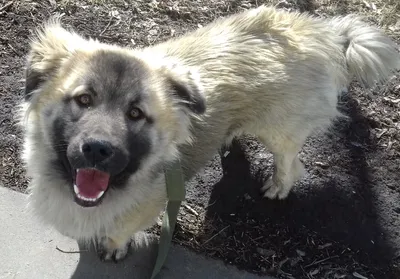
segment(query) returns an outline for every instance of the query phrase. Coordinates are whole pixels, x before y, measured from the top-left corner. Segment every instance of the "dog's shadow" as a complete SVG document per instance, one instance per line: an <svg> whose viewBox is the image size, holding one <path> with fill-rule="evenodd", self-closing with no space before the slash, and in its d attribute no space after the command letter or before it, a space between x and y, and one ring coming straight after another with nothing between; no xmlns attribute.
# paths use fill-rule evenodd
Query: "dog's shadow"
<svg viewBox="0 0 400 279"><path fill-rule="evenodd" d="M320 140L314 139L308 152L307 164L313 164L322 147L326 155L338 148L345 150L346 156L343 160L343 164L324 171L330 175L307 174L303 180L298 183L286 200L280 201L263 199L259 191L265 177L258 178L254 173L254 166L248 158L243 141L234 141L228 156L221 156L223 175L219 182L214 185L204 221L207 223L204 233L209 237L227 226L231 227L220 237L216 237L208 243L210 247L236 245L239 238L248 246L243 248L243 257L251 258L257 247L282 248L286 240L295 239L297 245L302 242L305 248L308 232L324 239L336 241L354 251L358 251L356 259L371 267L388 267L390 262L395 256L395 251L385 239L385 231L378 222L379 213L375 205L375 186L371 180L365 152L371 155L376 149L375 143L370 141L368 120L363 117L356 101L349 97L344 97L347 107L344 112L351 118L345 121L340 119L334 126L334 132L340 137L340 142L325 142L327 138ZM259 173L272 172L272 167L260 168ZM255 262L253 267L250 259L248 268L258 269ZM230 255L224 252L215 251L222 257ZM236 252L227 261L236 261ZM247 243L243 235L248 235ZM292 252L289 247L286 252Z"/></svg>

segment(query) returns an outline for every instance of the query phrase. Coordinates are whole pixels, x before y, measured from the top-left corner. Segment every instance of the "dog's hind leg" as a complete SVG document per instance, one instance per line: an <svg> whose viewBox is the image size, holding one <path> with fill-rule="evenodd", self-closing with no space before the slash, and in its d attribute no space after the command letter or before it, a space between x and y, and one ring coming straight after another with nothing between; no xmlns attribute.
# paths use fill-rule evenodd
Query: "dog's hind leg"
<svg viewBox="0 0 400 279"><path fill-rule="evenodd" d="M272 136L263 135L259 135L260 141L273 153L274 161L274 170L272 174L261 189L263 196L272 199L278 198L281 199L285 199L288 195L295 182L303 176L304 172L304 168L298 157L298 153L302 146L303 140L301 144L295 142L285 137L279 137L279 141L273 140Z"/></svg>

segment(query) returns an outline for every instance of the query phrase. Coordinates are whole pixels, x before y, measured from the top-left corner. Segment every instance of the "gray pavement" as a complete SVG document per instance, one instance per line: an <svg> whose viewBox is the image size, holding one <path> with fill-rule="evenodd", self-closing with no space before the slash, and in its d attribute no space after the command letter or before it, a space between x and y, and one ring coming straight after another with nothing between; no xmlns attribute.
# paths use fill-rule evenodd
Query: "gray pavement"
<svg viewBox="0 0 400 279"><path fill-rule="evenodd" d="M92 278L116 278L145 279L149 278L156 255L156 238L146 235L146 245L143 245L144 241L138 238L140 245L136 247L126 260L118 264L101 262L97 257L93 247L89 249L80 246L74 241L61 235L53 229L39 224L36 219L26 209L26 195L9 190L0 186L0 279L10 278L17 279L60 279L71 278L75 279ZM163 279L201 279L228 278L257 279L261 278L274 279L270 277L261 277L240 271L219 261L213 260L189 251L177 245L172 245L166 263L158 278ZM73 251L76 253L64 253L66 251ZM64 252L58 251L57 247Z"/></svg>

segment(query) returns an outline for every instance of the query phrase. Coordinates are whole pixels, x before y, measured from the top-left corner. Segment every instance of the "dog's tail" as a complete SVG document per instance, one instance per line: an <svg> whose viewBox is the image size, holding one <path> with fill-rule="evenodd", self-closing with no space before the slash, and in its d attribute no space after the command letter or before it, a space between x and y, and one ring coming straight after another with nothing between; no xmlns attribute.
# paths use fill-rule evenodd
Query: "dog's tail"
<svg viewBox="0 0 400 279"><path fill-rule="evenodd" d="M400 54L395 43L379 29L368 25L354 15L349 15L344 17L337 17L332 19L331 23L335 31L346 38L345 45L345 54L347 62L347 66L350 74L366 87L370 87L378 83L384 83L396 70L400 70Z"/></svg>

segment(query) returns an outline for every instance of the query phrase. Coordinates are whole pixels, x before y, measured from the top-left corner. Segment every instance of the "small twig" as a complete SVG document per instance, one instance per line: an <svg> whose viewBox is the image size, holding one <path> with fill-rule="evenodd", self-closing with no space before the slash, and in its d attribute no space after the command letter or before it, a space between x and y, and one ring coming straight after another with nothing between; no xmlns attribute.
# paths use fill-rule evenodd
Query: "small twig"
<svg viewBox="0 0 400 279"><path fill-rule="evenodd" d="M289 258L288 257L278 263L279 269L281 269L284 264L289 261Z"/></svg>
<svg viewBox="0 0 400 279"><path fill-rule="evenodd" d="M151 45L152 45L159 39L160 35L160 34L159 32L155 38L154 38L150 44Z"/></svg>
<svg viewBox="0 0 400 279"><path fill-rule="evenodd" d="M19 56L22 56L21 53L19 53L9 42L8 45L14 53L15 53Z"/></svg>
<svg viewBox="0 0 400 279"><path fill-rule="evenodd" d="M200 215L199 214L198 212L193 209L193 208L186 204L184 204L184 207L187 209L196 216Z"/></svg>
<svg viewBox="0 0 400 279"><path fill-rule="evenodd" d="M212 206L216 203L218 199L215 200L215 201L205 207L205 209L206 209Z"/></svg>
<svg viewBox="0 0 400 279"><path fill-rule="evenodd" d="M112 39L116 39L111 36L104 35L100 35L98 36L104 39L108 39L111 40Z"/></svg>
<svg viewBox="0 0 400 279"><path fill-rule="evenodd" d="M84 250L72 251L66 251L61 249L56 246L56 250L57 250L63 253L71 254L75 253L88 252L88 250Z"/></svg>
<svg viewBox="0 0 400 279"><path fill-rule="evenodd" d="M0 12L3 12L4 11L12 5L14 1L9 1L9 2L4 5L5 6L0 7Z"/></svg>
<svg viewBox="0 0 400 279"><path fill-rule="evenodd" d="M330 257L320 260L313 262L303 267L306 268L307 268L318 264L334 258L338 258L338 255L337 255Z"/></svg>
<svg viewBox="0 0 400 279"><path fill-rule="evenodd" d="M102 36L106 30L110 27L113 17L111 17L107 25L102 32L101 32L99 36Z"/></svg>
<svg viewBox="0 0 400 279"><path fill-rule="evenodd" d="M214 235L203 243L203 245L204 245L210 241L225 230L231 225L229 225L227 226Z"/></svg>

